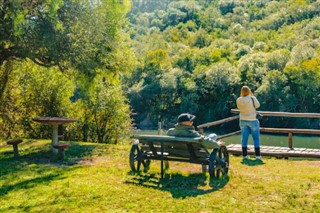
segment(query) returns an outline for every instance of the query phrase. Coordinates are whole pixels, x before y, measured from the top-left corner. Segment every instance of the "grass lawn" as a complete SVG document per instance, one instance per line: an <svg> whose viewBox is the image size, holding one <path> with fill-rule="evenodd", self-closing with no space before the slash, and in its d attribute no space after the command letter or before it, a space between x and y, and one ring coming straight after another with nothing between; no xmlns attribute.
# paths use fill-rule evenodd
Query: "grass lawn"
<svg viewBox="0 0 320 213"><path fill-rule="evenodd" d="M230 156L230 167L229 176L218 180L210 181L208 174L201 173L201 166L193 164L170 162L170 170L166 172L166 178L160 182L160 161L151 161L151 168L148 173L131 174L128 160L130 145L112 145L76 142L70 142L71 146L66 151L66 156L65 160L59 160L51 155L49 140L25 140L19 146L21 156L18 160L13 158L12 147L7 145L4 141L0 141L0 212L126 212L260 212L320 212L320 160L292 159L288 160L269 158L264 158L264 164L258 165L242 163L241 157Z"/></svg>

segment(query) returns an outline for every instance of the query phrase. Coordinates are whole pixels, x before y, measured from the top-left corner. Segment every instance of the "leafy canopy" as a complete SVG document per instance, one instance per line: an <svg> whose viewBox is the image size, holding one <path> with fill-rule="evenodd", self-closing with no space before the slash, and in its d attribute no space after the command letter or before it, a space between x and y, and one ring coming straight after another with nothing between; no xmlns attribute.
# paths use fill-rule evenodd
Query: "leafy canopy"
<svg viewBox="0 0 320 213"><path fill-rule="evenodd" d="M62 71L68 67L73 67L87 75L94 75L95 68L107 68L112 69L105 57L114 49L117 34L116 33L120 27L125 13L129 5L128 1L119 2L112 0L105 0L99 1L89 0L51 0L35 1L5 0L0 2L0 66L7 60L24 59L29 58L34 62L43 66L59 66Z"/></svg>

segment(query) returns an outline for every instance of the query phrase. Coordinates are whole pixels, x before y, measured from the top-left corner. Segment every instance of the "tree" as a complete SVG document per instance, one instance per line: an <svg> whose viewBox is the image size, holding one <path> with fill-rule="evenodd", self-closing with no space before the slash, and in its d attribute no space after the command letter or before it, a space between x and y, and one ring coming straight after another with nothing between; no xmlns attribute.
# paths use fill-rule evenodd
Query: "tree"
<svg viewBox="0 0 320 213"><path fill-rule="evenodd" d="M30 119L36 116L70 116L78 119L77 126L88 121L96 135L92 135L91 139L101 142L114 142L118 134L123 132L130 124L128 106L121 89L121 85L118 78L122 74L130 70L135 59L131 55L130 49L127 43L128 38L120 30L125 20L125 15L129 7L129 1L97 0L53 0L35 1L5 0L0 2L0 88L0 133L10 133L12 129L18 136L35 137L40 136L41 128L47 128L40 125L33 124ZM79 130L69 125L73 135L79 136ZM103 78L108 78L108 84L101 83ZM79 118L84 118L87 112L88 119L84 121ZM104 106L99 108L94 106Z"/></svg>
<svg viewBox="0 0 320 213"><path fill-rule="evenodd" d="M208 35L206 31L202 29L199 29L195 35L193 44L192 45L196 47L202 48L210 45L210 41L211 42Z"/></svg>
<svg viewBox="0 0 320 213"><path fill-rule="evenodd" d="M308 40L297 44L292 50L291 53L291 58L290 63L293 65L299 65L303 60L307 60L312 58L313 57L317 54L316 51L319 47L320 48L319 40Z"/></svg>
<svg viewBox="0 0 320 213"><path fill-rule="evenodd" d="M167 61L171 61L172 67L166 68L157 66L141 65L133 71L141 74L134 76L133 82L139 82L135 85L130 85L134 95L130 96L131 103L135 102L135 109L140 112L153 114L161 111L155 108L163 104L163 100L173 102L166 105L170 105L170 112L186 112L195 113L202 122L227 116L230 108L235 106L235 97L239 97L239 92L242 85L248 85L261 97L262 109L268 110L269 106L272 110L289 111L300 110L298 100L303 101L308 106L304 110L318 111L314 103L318 103L317 98L311 97L312 93L316 94L315 85L319 85L316 78L312 78L311 72L304 70L303 61L312 61L319 56L319 38L320 34L319 1L313 0L272 1L268 0L254 1L224 0L192 0L188 1L170 0L157 1L147 0L134 0L134 4L149 5L137 12L148 12L148 20L153 20L153 25L158 28L143 28L144 33L134 37L137 57L143 59L145 54L160 49L167 52ZM159 98L164 88L176 92L171 99ZM310 96L308 103L300 97L304 92ZM225 80L230 72L237 83ZM131 29L139 31L141 27L133 24ZM223 103L219 103L214 97L222 97ZM180 70L175 79L173 74L175 69ZM168 82L165 87L161 83L165 78ZM313 90L305 86L309 84L312 85ZM301 76L305 81L299 79L294 75ZM150 105L146 104L146 100L150 101ZM226 93L223 84L227 86ZM173 116L168 112L167 117ZM141 80L136 80L138 76Z"/></svg>
<svg viewBox="0 0 320 213"><path fill-rule="evenodd" d="M290 87L290 94L295 97L296 101L292 107L292 111L301 112L316 112L319 110L320 100L320 86L319 88L320 80L320 57L309 60L305 60L298 66L291 66L293 65L287 66L284 70L285 74L286 74L289 81L288 83Z"/></svg>
<svg viewBox="0 0 320 213"><path fill-rule="evenodd" d="M190 91L190 93L196 93L198 97L198 102L189 104L190 105L198 105L198 109L197 113L203 122L208 121L216 120L227 117L230 114L229 109L235 105L235 92L238 92L239 88L240 80L236 68L227 62L219 62L207 67L198 67L193 74L193 80L195 83L194 91Z"/></svg>
<svg viewBox="0 0 320 213"><path fill-rule="evenodd" d="M283 71L275 70L270 70L266 75L262 82L261 86L255 91L255 94L260 101L261 107L258 109L264 111L292 111L291 106L294 106L296 101L295 97L291 94L290 90L290 86L288 83L288 79L286 75ZM287 126L290 119L283 117L272 117L266 116L262 121L264 126L278 127L282 127Z"/></svg>
<svg viewBox="0 0 320 213"><path fill-rule="evenodd" d="M283 50L279 49L279 50L272 52L268 53L266 57L266 61L267 69L270 70L277 70L282 71L285 67L287 63L289 60L290 56L290 52L287 50Z"/></svg>
<svg viewBox="0 0 320 213"><path fill-rule="evenodd" d="M85 74L90 77L95 76L95 68L106 68L112 71L113 67L108 62L107 56L115 48L117 32L122 23L128 5L127 1L118 2L113 0L93 1L81 0L77 1L69 0L22 1L16 0L5 0L0 2L0 64L2 75L1 74L0 100L2 95L12 68L11 61L29 59L39 65L47 67L58 66L62 71L69 67L75 68L80 72Z"/></svg>
<svg viewBox="0 0 320 213"><path fill-rule="evenodd" d="M84 114L81 113L79 119L80 123L88 127L88 140L92 141L96 141L100 143L112 143L117 144L120 134L125 135L128 133L131 123L129 107L121 87L120 81L112 74L107 75L97 75L94 79L94 84L90 85L90 88L87 88L87 94L86 98L77 101L80 105L84 107Z"/></svg>
<svg viewBox="0 0 320 213"><path fill-rule="evenodd" d="M238 65L240 72L241 77L241 81L245 84L246 84L254 90L261 84L262 80L265 75L267 71L266 60L266 54L264 53L259 53L261 52L253 54L246 55L239 60L239 65Z"/></svg>
<svg viewBox="0 0 320 213"><path fill-rule="evenodd" d="M50 130L44 125L40 125L32 121L31 119L37 116L56 116L67 117L70 113L74 105L70 102L70 98L73 94L75 85L70 76L71 73L62 73L57 71L57 67L47 68L42 67L33 63L29 60L23 62L14 64L13 71L10 76L6 89L3 96L0 108L0 133L1 137L50 137L50 131L42 131L45 129Z"/></svg>

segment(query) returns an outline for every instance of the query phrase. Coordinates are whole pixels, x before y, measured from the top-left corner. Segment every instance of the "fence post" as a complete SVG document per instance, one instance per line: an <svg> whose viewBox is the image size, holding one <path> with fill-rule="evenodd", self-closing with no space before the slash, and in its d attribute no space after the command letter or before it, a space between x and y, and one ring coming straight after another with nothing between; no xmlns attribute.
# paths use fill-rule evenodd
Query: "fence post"
<svg viewBox="0 0 320 213"><path fill-rule="evenodd" d="M288 146L292 151L293 149L293 143L292 134L293 136L292 132L288 132Z"/></svg>
<svg viewBox="0 0 320 213"><path fill-rule="evenodd" d="M161 122L158 122L158 135L162 135L162 126Z"/></svg>

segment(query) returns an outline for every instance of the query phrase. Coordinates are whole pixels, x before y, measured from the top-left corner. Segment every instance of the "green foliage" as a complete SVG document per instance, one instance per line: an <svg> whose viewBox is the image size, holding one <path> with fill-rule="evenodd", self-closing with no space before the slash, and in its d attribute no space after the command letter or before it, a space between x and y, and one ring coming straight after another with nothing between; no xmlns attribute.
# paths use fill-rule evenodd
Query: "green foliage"
<svg viewBox="0 0 320 213"><path fill-rule="evenodd" d="M266 57L266 61L267 69L270 70L278 70L280 71L284 69L289 60L290 56L290 52L287 50L283 50L279 49L279 50L272 52L268 53L268 54Z"/></svg>
<svg viewBox="0 0 320 213"><path fill-rule="evenodd" d="M97 76L95 79L93 84L87 90L86 95L83 99L78 101L84 112L78 114L78 119L82 125L83 134L88 134L87 141L96 141L100 143L117 143L119 138L120 134L126 135L130 128L130 112L119 81L112 75L107 76Z"/></svg>
<svg viewBox="0 0 320 213"><path fill-rule="evenodd" d="M206 47L210 45L210 40L208 35L207 32L202 29L201 29L197 31L195 35L194 40L192 44L192 46L200 48L202 48Z"/></svg>
<svg viewBox="0 0 320 213"><path fill-rule="evenodd" d="M179 50L181 51L177 53L180 54L174 58L173 57L174 63L174 65L187 71L188 72L192 72L194 68L195 64L193 52L189 49L182 49L184 50Z"/></svg>
<svg viewBox="0 0 320 213"><path fill-rule="evenodd" d="M120 134L125 134L130 127L130 111L118 76L127 74L132 68L136 61L126 35L120 30L125 22L125 15L130 7L130 1L116 1L112 0L94 1L53 0L37 1L1 1L0 6L0 28L1 32L0 41L0 137L47 137L51 137L50 127L33 122L31 118L43 116L77 118L76 123L63 127L65 139L72 139L96 141L106 143L117 143Z"/></svg>
<svg viewBox="0 0 320 213"><path fill-rule="evenodd" d="M221 60L222 56L222 51L219 49L213 48L211 45L210 47L204 48L200 49L202 50L197 51L195 55L194 56L194 63L198 66L204 65L208 66Z"/></svg>
<svg viewBox="0 0 320 213"><path fill-rule="evenodd" d="M1 135L8 137L14 135L40 135L41 125L32 127L29 123L31 117L43 115L58 116L68 116L77 118L80 122L69 126L66 134L78 139L83 137L82 129L88 128L88 140L114 143L120 130L128 128L128 121L122 126L118 121L129 120L129 111L125 94L120 89L125 88L137 123L148 118L155 123L163 121L170 126L179 113L188 111L197 115L201 123L229 116L230 108L235 107L235 100L242 85L248 85L255 91L265 110L271 109L284 111L311 112L319 111L318 89L319 85L318 73L319 43L319 1L279 1L195 0L189 1L167 0L160 1L148 0L134 0L126 23L125 15L130 7L130 1L116 1L112 0L94 1L53 0L24 2L15 0L0 2L0 67ZM46 70L33 64L53 68ZM30 68L27 73L22 67ZM126 84L123 88L120 79ZM116 115L121 119L115 120Z"/></svg>
<svg viewBox="0 0 320 213"><path fill-rule="evenodd" d="M246 45L239 45L237 49L234 54L239 58L240 58L250 53L251 51L251 50L250 46Z"/></svg>
<svg viewBox="0 0 320 213"><path fill-rule="evenodd" d="M317 111L320 101L320 86L319 88L320 80L320 62L319 58L315 58L317 59L304 61L298 66L287 66L284 71L288 77L290 82L291 90L291 94L295 94L296 102L293 110L304 112L312 112Z"/></svg>
<svg viewBox="0 0 320 213"><path fill-rule="evenodd" d="M72 109L72 105L69 98L73 95L74 85L67 75L57 71L57 68L47 69L34 64L30 61L23 63L16 63L14 67L14 71L10 77L10 80L6 88L1 106L1 124L0 135L3 137L50 137L50 131L42 131L45 129L49 129L32 121L32 118L42 116L63 117L67 117Z"/></svg>
<svg viewBox="0 0 320 213"><path fill-rule="evenodd" d="M145 119L149 115L154 123L176 117L180 113L188 111L197 115L201 123L221 118L228 116L229 110L235 106L235 100L242 85L248 85L256 92L264 110L307 112L319 112L316 90L308 89L303 85L319 85L316 77L312 78L307 74L308 83L297 82L298 77L293 77L295 72L288 70L297 69L302 77L304 72L309 72L302 68L303 61L313 61L319 57L319 1L271 1L267 0L259 1L241 1L229 0L207 1L180 1L170 0L158 2L152 5L152 0L133 1L133 10L129 13L130 32L134 32L133 46L141 63L134 71L135 74L131 76L133 81L126 80L131 91L135 91L129 98L134 112L138 113L138 122ZM176 82L176 90L169 90L175 93L171 99L163 99L170 102L171 107L164 107L166 116L159 116L160 110L155 110L156 106L162 106L163 100L154 96L161 97L166 96L160 82L164 80L164 76L177 68L180 74L175 78L171 76L172 82ZM151 57L144 57L158 49L166 52L165 61L168 67L150 66ZM156 29L139 25L135 20L146 16L149 24L153 23ZM147 108L144 101L146 97L153 97L148 104L153 107ZM234 80L223 80L222 76L230 75L230 69ZM305 107L301 107L297 104L302 101L302 93L307 95L303 100ZM220 97L219 101L212 97ZM218 103L218 107L210 108ZM222 85L228 86L228 91ZM297 87L302 88L297 93ZM270 120L266 124L274 122Z"/></svg>
<svg viewBox="0 0 320 213"><path fill-rule="evenodd" d="M112 0L105 0L95 4L87 1L56 0L38 1L36 2L32 1L24 2L15 0L13 1L2 1L0 4L0 25L2 33L0 39L0 65L11 58L16 59L24 59L28 58L38 64L45 66L59 65L63 70L70 66L89 76L93 74L96 67L104 67L109 65L102 59L113 50L117 31L122 23L123 17L128 7L127 3L117 3Z"/></svg>
<svg viewBox="0 0 320 213"><path fill-rule="evenodd" d="M303 61L299 66L286 66L284 71L275 70L269 71L263 80L262 85L258 88L257 93L261 101L261 110L274 111L305 112L317 112L320 100L319 91L320 78L319 75L319 58L316 59ZM304 122L298 122L292 119L287 125L290 127L303 128L306 126L310 127L312 121L308 120ZM265 125L269 125L280 124L282 119L280 118L269 118L265 121Z"/></svg>
<svg viewBox="0 0 320 213"><path fill-rule="evenodd" d="M315 51L320 48L320 44L318 39L315 40L308 40L300 43L293 48L291 52L291 61L290 59L291 64L295 65L299 65L303 60L308 60L314 58L318 53Z"/></svg>
<svg viewBox="0 0 320 213"><path fill-rule="evenodd" d="M221 0L218 5L221 13L222 15L226 15L228 13L233 13L234 8L239 5L240 1L230 0Z"/></svg>
<svg viewBox="0 0 320 213"><path fill-rule="evenodd" d="M239 60L239 68L241 79L242 82L250 87L254 89L258 87L261 83L261 82L267 71L266 62L266 54L260 52L255 54L249 55L247 55Z"/></svg>
<svg viewBox="0 0 320 213"><path fill-rule="evenodd" d="M198 67L193 75L193 78L196 84L196 91L191 91L197 93L198 97L197 103L191 103L198 106L199 112L203 112L197 116L203 121L209 122L213 120L218 120L226 117L230 114L229 110L234 104L234 94L239 87L239 83L240 79L235 68L230 63L226 62L220 62L212 65L208 67Z"/></svg>
<svg viewBox="0 0 320 213"><path fill-rule="evenodd" d="M136 122L140 122L145 117L148 115L150 116L152 120L156 120L160 119L164 121L170 119L171 117L167 115L167 111L175 111L176 105L176 100L179 96L178 91L178 84L181 73L180 69L161 68L160 64L153 63L149 63L142 69L138 69L136 73L134 79L138 80L130 90L129 95L130 103L134 113L138 113L138 116ZM135 110L139 108L139 111Z"/></svg>
<svg viewBox="0 0 320 213"><path fill-rule="evenodd" d="M170 67L170 62L167 51L162 49L157 49L157 50L149 52L146 57L147 66L153 66L153 65L157 66L161 68L166 67ZM151 79L149 80L152 80L152 76Z"/></svg>
<svg viewBox="0 0 320 213"><path fill-rule="evenodd" d="M174 26L180 23L185 23L190 20L197 21L198 17L198 13L201 8L198 2L193 0L191 1L180 1L164 0L160 2L155 2L151 0L145 0L141 1L133 0L133 7L129 16L131 22L141 26L147 27L152 26L158 27L159 29L164 30L170 26Z"/></svg>
<svg viewBox="0 0 320 213"><path fill-rule="evenodd" d="M282 71L276 70L270 70L266 75L262 82L261 86L256 90L255 94L259 98L261 106L259 110L274 111L290 111L294 112L295 111L292 107L296 101L294 96L291 94L290 87L288 83L288 79L286 75ZM284 118L280 117L267 117L262 121L265 126L275 127L279 127L283 128L284 125L288 127L288 123L284 122ZM289 126L293 127L294 125ZM293 122L290 123L293 124Z"/></svg>

